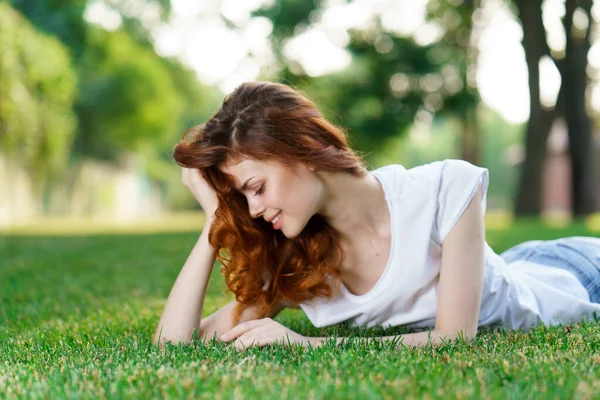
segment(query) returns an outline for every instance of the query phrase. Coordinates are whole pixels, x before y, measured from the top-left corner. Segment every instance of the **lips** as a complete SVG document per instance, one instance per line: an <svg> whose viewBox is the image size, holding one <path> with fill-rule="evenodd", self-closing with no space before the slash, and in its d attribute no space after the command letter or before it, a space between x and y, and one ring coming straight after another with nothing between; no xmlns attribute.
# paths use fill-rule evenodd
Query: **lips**
<svg viewBox="0 0 600 400"><path fill-rule="evenodd" d="M272 223L272 221L274 221L277 216L278 216L282 213L281 212L277 213L274 217L273 215L273 218L267 220L267 222Z"/></svg>
<svg viewBox="0 0 600 400"><path fill-rule="evenodd" d="M282 217L281 213L273 219L273 227L274 229L278 229L281 227L282 221Z"/></svg>

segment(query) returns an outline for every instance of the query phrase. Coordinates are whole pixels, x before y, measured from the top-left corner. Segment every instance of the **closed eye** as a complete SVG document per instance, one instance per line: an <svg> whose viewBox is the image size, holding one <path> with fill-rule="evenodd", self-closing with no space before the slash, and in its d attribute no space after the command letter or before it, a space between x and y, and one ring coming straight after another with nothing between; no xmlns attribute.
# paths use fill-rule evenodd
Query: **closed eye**
<svg viewBox="0 0 600 400"><path fill-rule="evenodd" d="M265 185L264 184L258 189L259 190L255 192L255 196L264 193L264 187Z"/></svg>

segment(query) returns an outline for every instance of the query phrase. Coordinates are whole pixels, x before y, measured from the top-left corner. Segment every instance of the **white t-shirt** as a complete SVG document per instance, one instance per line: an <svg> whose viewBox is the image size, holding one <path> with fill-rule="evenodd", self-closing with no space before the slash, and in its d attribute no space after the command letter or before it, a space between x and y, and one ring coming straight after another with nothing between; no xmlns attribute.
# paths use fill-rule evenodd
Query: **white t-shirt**
<svg viewBox="0 0 600 400"><path fill-rule="evenodd" d="M479 182L483 182L483 214L485 214L489 174L487 169L475 166L465 161L448 159L408 169L396 164L381 167L371 172L382 184L391 216L391 247L387 266L374 287L364 295L352 295L342 283L340 291L330 299L316 297L299 305L317 328L349 320L353 326L405 326L420 330L434 328L437 311L437 291L441 262L441 244L475 195ZM508 264L485 242L484 280L479 325L499 326L528 329L542 322L546 325L575 322L584 317L591 318L595 310L600 316L600 304L591 303L586 289L572 272L525 261L518 261Z"/></svg>

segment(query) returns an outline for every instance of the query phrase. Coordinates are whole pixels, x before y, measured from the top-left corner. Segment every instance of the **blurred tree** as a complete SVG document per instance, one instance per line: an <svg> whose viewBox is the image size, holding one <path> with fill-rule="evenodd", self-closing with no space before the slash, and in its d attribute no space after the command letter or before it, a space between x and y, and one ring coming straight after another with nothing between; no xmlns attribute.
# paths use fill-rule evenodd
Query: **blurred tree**
<svg viewBox="0 0 600 400"><path fill-rule="evenodd" d="M79 78L79 94L74 106L77 118L72 121L77 127L76 139L72 147L71 161L92 157L117 164L134 151L145 172L163 187L167 205L189 206L189 194L180 183L180 171L171 158L171 150L183 130L208 118L222 100L222 94L217 88L200 84L194 72L175 59L159 57L155 51L150 29L169 19L171 9L169 0L103 0L103 4L119 14L122 22L118 31L108 32L86 21L83 14L94 0L8 0L40 29L55 35L72 50Z"/></svg>
<svg viewBox="0 0 600 400"><path fill-rule="evenodd" d="M72 49L78 67L80 94L75 107L79 121L79 131L75 145L75 149L81 157L90 156L106 160L117 161L119 152L141 149L143 141L163 147L165 138L175 139L167 135L181 127L178 118L183 115L184 99L189 100L190 91L199 86L190 83L188 78L174 77L173 74L185 74L185 69L172 60L162 60L154 51L150 34L150 22L159 23L167 19L170 13L170 0L146 0L141 2L132 0L105 0L104 5L119 13L124 24L118 32L111 33L90 25L84 19L84 11L93 1L85 0L10 0L12 4L20 10L41 29L54 34ZM178 93L172 88L174 80L188 79L185 85L177 85ZM137 120L145 130L134 129L137 125ZM172 132L163 130L173 128Z"/></svg>
<svg viewBox="0 0 600 400"><path fill-rule="evenodd" d="M76 119L72 109L76 88L76 77L67 48L54 38L38 31L30 22L6 3L0 3L0 149L13 162L23 164L30 173L34 181L35 195L41 196L48 181L56 177L66 165L76 126Z"/></svg>
<svg viewBox="0 0 600 400"><path fill-rule="evenodd" d="M530 99L530 115L526 129L525 142L525 159L522 166L519 186L514 211L516 215L539 215L541 208L541 202L543 166L546 149L546 141L555 116L556 109L549 110L542 107L540 95L540 79L539 62L544 55L549 54L542 17L542 0L527 1L515 0L516 9L523 28L523 44L528 71Z"/></svg>
<svg viewBox="0 0 600 400"><path fill-rule="evenodd" d="M305 74L293 72L291 71L301 69L301 67L285 57L283 51L287 41L293 37L297 32L305 30L312 22L317 19L320 11L319 4L319 0L310 1L304 0L278 0L251 13L253 17L264 17L269 19L273 25L272 32L270 36L271 46L275 59L275 63L278 69L277 73L279 80L292 84L297 84L303 79L310 78ZM230 28L235 29L235 25L224 17L222 18Z"/></svg>
<svg viewBox="0 0 600 400"><path fill-rule="evenodd" d="M178 123L174 131L164 135L162 142L145 144L139 151L143 158L144 167L149 176L157 181L163 190L165 205L174 208L183 208L198 207L198 204L184 185L181 185L181 170L177 168L172 158L172 149L179 139L184 130L190 127L205 122L220 106L223 99L223 93L216 88L202 84L197 78L195 73L175 59L161 58L164 67L169 73L174 88L181 100L180 118L174 122Z"/></svg>
<svg viewBox="0 0 600 400"><path fill-rule="evenodd" d="M79 57L86 43L86 23L83 18L83 14L88 0L9 0L9 3L32 22L38 28L57 37L63 43L70 48L76 60Z"/></svg>
<svg viewBox="0 0 600 400"><path fill-rule="evenodd" d="M104 4L120 14L122 22L121 29L127 31L139 44L144 43L151 46L153 41L152 38L151 30L159 24L165 22L169 19L171 12L171 0L103 0ZM88 4L92 1L88 0Z"/></svg>
<svg viewBox="0 0 600 400"><path fill-rule="evenodd" d="M87 43L87 22L84 18L85 9L95 0L9 0L13 7L22 13L35 25L41 29L56 36L71 49L76 60L82 55ZM149 29L141 21L143 17L151 12L156 14L156 20L161 21L167 20L170 14L170 0L103 0L104 4L120 14L123 22L123 27L139 41L151 42Z"/></svg>
<svg viewBox="0 0 600 400"><path fill-rule="evenodd" d="M482 154L481 133L479 128L477 107L481 100L477 88L475 77L477 66L477 41L479 33L478 26L473 25L480 5L480 0L429 0L427 7L427 22L436 24L443 32L441 39L435 44L436 50L444 55L445 66L442 72L459 78L454 80L456 93L447 93L444 98L445 107L441 111L445 114L456 115L461 121L461 128L457 130L460 136L460 158L468 161L476 165L482 165Z"/></svg>
<svg viewBox="0 0 600 400"><path fill-rule="evenodd" d="M319 21L322 12L319 3L294 0L283 0L275 3L272 7L256 11L252 14L269 18L273 25L272 46L280 69L278 73L281 80L302 90L319 101L319 107L327 116L348 129L350 139L357 149L370 154L384 148L389 139L403 133L417 119L431 120L436 113L461 115L471 128L475 119L474 109L479 99L473 84L466 84L467 74L471 73L464 48L468 46L473 5L467 6L459 12L453 11L462 22L455 26L445 22L446 29L454 33L446 39L426 45L419 45L412 39L384 29L379 17L373 19L371 26L366 30L353 29L349 30L350 40L346 48L352 55L351 65L342 71L317 77L308 75L297 62L286 58L282 50L288 40ZM477 140L469 140L465 146L467 156L478 161ZM432 18L437 18L435 11L444 14L449 5L439 3L437 9L432 11ZM475 136L477 129L473 128L469 131ZM465 32L459 28L466 28L466 42L463 37Z"/></svg>
<svg viewBox="0 0 600 400"><path fill-rule="evenodd" d="M80 131L75 143L75 151L82 154L91 155L99 159L118 161L121 154L139 150L146 143L162 145L168 140L173 140L173 134L179 126L178 122L182 116L183 100L178 94L172 81L170 72L152 50L140 46L126 31L111 32L89 27L88 40L80 65L81 93L77 108L79 117Z"/></svg>
<svg viewBox="0 0 600 400"><path fill-rule="evenodd" d="M586 96L586 91L589 82L588 69L588 54L591 46L590 37L593 24L592 10L592 0L567 0L565 17L562 22L567 33L564 64L560 70L564 88L564 113L568 128L569 138L569 149L572 161L572 184L573 212L575 216L585 216L597 211L597 181L597 152L592 133L592 123L587 111Z"/></svg>
<svg viewBox="0 0 600 400"><path fill-rule="evenodd" d="M442 65L436 58L434 48L430 46L418 46L409 38L398 37L384 32L378 21L375 27L370 31L350 30L351 41L346 48L352 53L353 61L349 67L342 71L329 75L313 78L306 90L324 106L331 118L341 117L340 124L347 128L351 139L356 148L367 153L374 153L386 147L389 139L405 132L412 125L418 112L425 118L432 118L433 113L442 107L440 94L433 94L443 86L439 75Z"/></svg>
<svg viewBox="0 0 600 400"><path fill-rule="evenodd" d="M596 193L597 172L595 147L593 142L591 122L586 109L585 93L588 85L588 54L590 47L590 34L593 20L591 14L592 0L566 0L566 7L563 23L566 39L565 54L557 54L551 50L546 40L547 35L544 27L542 15L542 0L513 0L516 12L523 28L523 43L529 75L530 103L530 117L526 129L525 160L521 173L515 209L515 215L540 215L542 171L547 139L552 124L557 116L564 114L568 126L569 140L569 148L572 164L572 184L573 212L574 216L584 216L594 212L597 208ZM561 86L555 107L550 109L543 107L540 97L540 79L539 62L543 56L549 56L554 62L561 76ZM574 17L578 18L578 23L574 24Z"/></svg>

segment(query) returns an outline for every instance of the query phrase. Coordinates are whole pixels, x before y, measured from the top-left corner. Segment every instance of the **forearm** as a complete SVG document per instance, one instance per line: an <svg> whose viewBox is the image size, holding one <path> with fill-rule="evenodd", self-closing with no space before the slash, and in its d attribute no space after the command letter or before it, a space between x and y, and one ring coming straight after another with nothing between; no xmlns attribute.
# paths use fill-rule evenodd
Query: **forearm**
<svg viewBox="0 0 600 400"><path fill-rule="evenodd" d="M400 335L365 338L367 341L378 340L389 341L394 342L397 349L401 349L405 346L410 347L421 347L429 344L429 343L436 347L448 342L454 341L458 336L458 334L452 334L433 330L431 331L427 331ZM325 343L326 339L325 337L307 337L309 343L314 347L319 347ZM349 339L346 337L338 337L335 344L339 344Z"/></svg>
<svg viewBox="0 0 600 400"><path fill-rule="evenodd" d="M183 341L188 342L191 338L193 330L199 327L203 308L204 300L209 279L216 257L216 250L207 242L212 219L208 218L199 238L181 270L170 292L153 339L155 343L169 341L176 343Z"/></svg>

